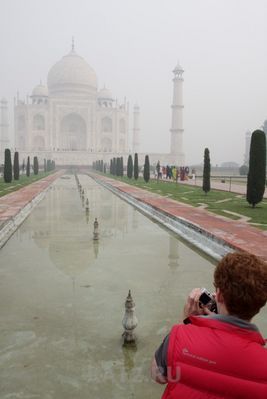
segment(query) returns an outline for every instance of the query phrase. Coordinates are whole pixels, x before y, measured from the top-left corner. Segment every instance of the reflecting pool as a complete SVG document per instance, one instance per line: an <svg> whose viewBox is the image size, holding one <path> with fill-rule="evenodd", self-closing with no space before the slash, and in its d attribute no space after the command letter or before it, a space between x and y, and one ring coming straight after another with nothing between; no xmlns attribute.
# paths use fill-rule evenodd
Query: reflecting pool
<svg viewBox="0 0 267 399"><path fill-rule="evenodd" d="M97 184L86 175L78 175L85 192L85 198L89 199L90 212L87 216L73 175L66 175L54 183L44 199L1 250L0 281L1 322L0 347L0 374L1 398L84 399L132 398L147 399L160 397L163 388L152 382L149 374L150 362L155 350L174 323L180 320L185 299L189 291L196 286L205 286L212 290L213 262L187 246L173 235ZM128 349L122 347L121 337L123 330L121 322L124 314L124 302L130 288L132 292L139 324L136 330L138 339L136 348ZM100 237L98 242L93 241L93 223L98 217ZM266 310L258 320L258 324L267 335Z"/></svg>

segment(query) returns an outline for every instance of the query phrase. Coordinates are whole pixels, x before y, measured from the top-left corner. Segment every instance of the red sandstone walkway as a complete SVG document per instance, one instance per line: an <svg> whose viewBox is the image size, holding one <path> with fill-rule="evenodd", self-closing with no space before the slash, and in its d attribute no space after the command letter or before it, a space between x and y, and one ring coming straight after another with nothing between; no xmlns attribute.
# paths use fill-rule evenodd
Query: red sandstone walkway
<svg viewBox="0 0 267 399"><path fill-rule="evenodd" d="M94 176L98 179L102 179L119 190L128 194L138 200L150 205L155 208L168 214L175 217L182 218L207 231L217 237L223 240L229 245L237 250L250 252L262 258L267 261L267 231L261 231L261 230L248 225L247 223L224 218L224 217L214 214L203 209L196 208L192 206L178 202L173 200L124 183L119 181L108 178L104 176L96 175Z"/></svg>
<svg viewBox="0 0 267 399"><path fill-rule="evenodd" d="M59 171L40 180L2 197L0 197L0 229L3 224L11 218L15 216L31 201L39 194L43 191L55 180L65 172L63 171Z"/></svg>
<svg viewBox="0 0 267 399"><path fill-rule="evenodd" d="M217 181L211 179L211 188L214 189L231 192L233 193L245 195L247 190L246 184L231 183L230 187L229 180L228 178L226 183L223 183L217 180ZM185 181L182 182L182 184L192 185L196 185L197 186L202 187L202 179L198 178L194 182L192 179ZM266 187L264 194L264 198L267 198L267 189ZM233 180L234 182L234 178L233 176Z"/></svg>

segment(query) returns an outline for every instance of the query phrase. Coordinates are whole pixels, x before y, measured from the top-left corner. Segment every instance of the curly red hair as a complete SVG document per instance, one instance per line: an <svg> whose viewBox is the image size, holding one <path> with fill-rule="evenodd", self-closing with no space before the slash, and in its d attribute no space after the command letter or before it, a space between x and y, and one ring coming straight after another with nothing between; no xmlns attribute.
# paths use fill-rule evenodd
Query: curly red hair
<svg viewBox="0 0 267 399"><path fill-rule="evenodd" d="M266 304L267 298L267 264L257 257L251 254L245 253L228 253L218 264L214 273L214 283L216 288L219 288L223 296L229 314L234 315L245 320L249 320L259 312L261 308Z"/></svg>

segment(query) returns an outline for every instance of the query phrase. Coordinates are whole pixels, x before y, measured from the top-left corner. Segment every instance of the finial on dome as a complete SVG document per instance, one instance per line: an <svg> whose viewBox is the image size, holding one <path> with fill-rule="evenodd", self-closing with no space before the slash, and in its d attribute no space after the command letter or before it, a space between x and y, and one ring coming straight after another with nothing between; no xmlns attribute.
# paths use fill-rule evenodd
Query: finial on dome
<svg viewBox="0 0 267 399"><path fill-rule="evenodd" d="M72 36L72 49L73 53L75 49L74 42L74 36Z"/></svg>

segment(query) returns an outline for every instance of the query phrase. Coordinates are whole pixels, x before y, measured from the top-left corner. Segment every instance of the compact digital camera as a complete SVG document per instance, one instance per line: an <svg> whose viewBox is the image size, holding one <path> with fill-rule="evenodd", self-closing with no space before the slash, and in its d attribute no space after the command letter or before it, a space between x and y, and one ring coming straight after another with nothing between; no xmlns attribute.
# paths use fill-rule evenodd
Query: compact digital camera
<svg viewBox="0 0 267 399"><path fill-rule="evenodd" d="M204 288L202 288L202 290L199 300L200 307L204 306L208 308L211 311L215 313L217 313L217 306L216 302L214 298L210 292Z"/></svg>

